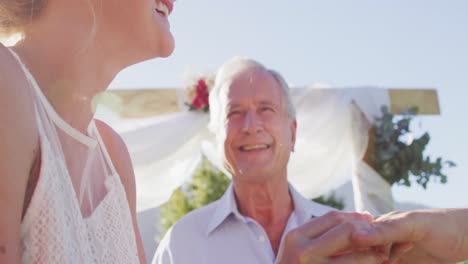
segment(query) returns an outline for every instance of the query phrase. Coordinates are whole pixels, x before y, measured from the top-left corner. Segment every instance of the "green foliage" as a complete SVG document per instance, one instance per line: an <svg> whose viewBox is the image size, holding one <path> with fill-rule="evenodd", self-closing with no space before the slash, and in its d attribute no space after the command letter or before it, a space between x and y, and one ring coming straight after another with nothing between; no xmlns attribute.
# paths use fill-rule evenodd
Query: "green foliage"
<svg viewBox="0 0 468 264"><path fill-rule="evenodd" d="M414 177L418 183L425 189L431 178L442 183L447 183L447 177L442 171L444 166L452 167L456 164L449 161L444 161L439 157L434 161L429 157L422 154L430 140L430 136L427 132L418 138L409 143L402 142L401 138L410 134L410 124L412 119L417 112L417 108L412 108L397 117L392 115L385 106L381 109L384 116L376 119L376 123L372 130L375 141L375 151L371 158L372 164L379 174L391 185L395 184L404 185L410 187L411 185L410 176Z"/></svg>
<svg viewBox="0 0 468 264"><path fill-rule="evenodd" d="M160 221L160 225L164 234L172 225L186 214L194 209L188 199L187 195L178 187L173 193L169 201L160 207L161 213Z"/></svg>
<svg viewBox="0 0 468 264"><path fill-rule="evenodd" d="M323 196L313 199L312 200L318 203L332 207L339 210L343 210L345 206L343 199L339 198L336 197L334 193L331 194L331 195L327 197Z"/></svg>
<svg viewBox="0 0 468 264"><path fill-rule="evenodd" d="M199 169L195 172L192 182L189 186L188 192L193 209L199 208L219 199L224 193L228 187L231 181L225 174L217 169L206 160L203 160L201 165Z"/></svg>
<svg viewBox="0 0 468 264"><path fill-rule="evenodd" d="M161 206L161 214L160 223L163 233L164 233L176 222L187 213L210 203L220 198L227 188L230 183L230 179L220 171L215 168L206 160L204 159L196 171L191 182L184 188L180 188L175 191L167 203Z"/></svg>

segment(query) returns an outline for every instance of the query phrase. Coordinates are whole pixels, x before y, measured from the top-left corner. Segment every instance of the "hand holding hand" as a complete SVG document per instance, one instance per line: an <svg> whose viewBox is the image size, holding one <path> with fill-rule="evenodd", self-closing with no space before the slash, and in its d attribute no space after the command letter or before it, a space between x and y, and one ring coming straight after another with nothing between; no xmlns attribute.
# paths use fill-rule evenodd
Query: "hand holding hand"
<svg viewBox="0 0 468 264"><path fill-rule="evenodd" d="M393 212L382 216L375 220L374 224L353 233L352 238L356 246L369 246L387 244L393 244L390 254L390 260L400 263L451 263L461 261L468 259L468 209L434 209L405 212Z"/></svg>
<svg viewBox="0 0 468 264"><path fill-rule="evenodd" d="M387 258L385 251L382 247L371 247L365 246L356 248L351 239L351 235L362 229L365 230L372 228L372 223L373 217L369 214L365 214L346 212L339 212L335 211L314 219L309 222L289 232L286 236L280 249L276 263L281 264L292 264L305 263L309 264L322 263L350 264L354 263L365 264L383 263Z"/></svg>

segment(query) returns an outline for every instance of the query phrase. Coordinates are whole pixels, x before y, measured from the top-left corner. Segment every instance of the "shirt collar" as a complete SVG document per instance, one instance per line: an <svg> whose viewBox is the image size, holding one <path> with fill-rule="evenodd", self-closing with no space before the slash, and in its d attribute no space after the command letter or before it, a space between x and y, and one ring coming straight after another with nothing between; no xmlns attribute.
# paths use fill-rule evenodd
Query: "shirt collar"
<svg viewBox="0 0 468 264"><path fill-rule="evenodd" d="M206 234L208 235L219 226L232 214L237 218L243 219L243 216L239 213L236 201L233 187L232 182L226 191L220 199L215 206L215 212L212 217L207 227ZM294 213L299 217L305 221L312 218L320 216L326 213L332 209L322 205L311 201L299 194L295 188L290 184L288 184L289 189L294 205Z"/></svg>
<svg viewBox="0 0 468 264"><path fill-rule="evenodd" d="M217 202L215 207L215 211L208 225L207 232L207 236L215 229L224 222L225 219L231 214L240 216L237 206L234 194L233 185L231 183L221 198Z"/></svg>

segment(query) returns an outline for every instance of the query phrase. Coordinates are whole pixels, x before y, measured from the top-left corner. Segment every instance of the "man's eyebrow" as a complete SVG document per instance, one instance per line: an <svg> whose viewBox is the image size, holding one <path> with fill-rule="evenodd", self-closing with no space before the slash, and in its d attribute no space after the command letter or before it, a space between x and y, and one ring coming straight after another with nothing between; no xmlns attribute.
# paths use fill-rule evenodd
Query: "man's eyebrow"
<svg viewBox="0 0 468 264"><path fill-rule="evenodd" d="M259 101L259 104L262 105L275 105L274 102L273 102L269 100L263 100Z"/></svg>
<svg viewBox="0 0 468 264"><path fill-rule="evenodd" d="M226 107L226 109L227 111L240 107L240 104L238 103L228 103Z"/></svg>

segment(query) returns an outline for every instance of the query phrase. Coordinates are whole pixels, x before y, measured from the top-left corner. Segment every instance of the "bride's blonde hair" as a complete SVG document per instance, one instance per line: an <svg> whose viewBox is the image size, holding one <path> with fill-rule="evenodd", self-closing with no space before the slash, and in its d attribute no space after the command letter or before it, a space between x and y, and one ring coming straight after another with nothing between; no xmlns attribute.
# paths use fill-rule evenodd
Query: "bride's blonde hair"
<svg viewBox="0 0 468 264"><path fill-rule="evenodd" d="M6 37L14 34L18 34L23 32L27 24L31 23L41 12L44 8L48 0L0 0L0 36Z"/></svg>
<svg viewBox="0 0 468 264"><path fill-rule="evenodd" d="M0 43L8 44L10 36L13 38L13 43L15 43L23 38L27 27L41 14L47 4L48 0L0 0ZM92 16L92 27L90 30L89 38L87 40L88 44L91 41L95 34L96 28L96 14L91 2L91 0L85 0L85 3L89 6L89 10ZM87 43L83 46L86 47Z"/></svg>

